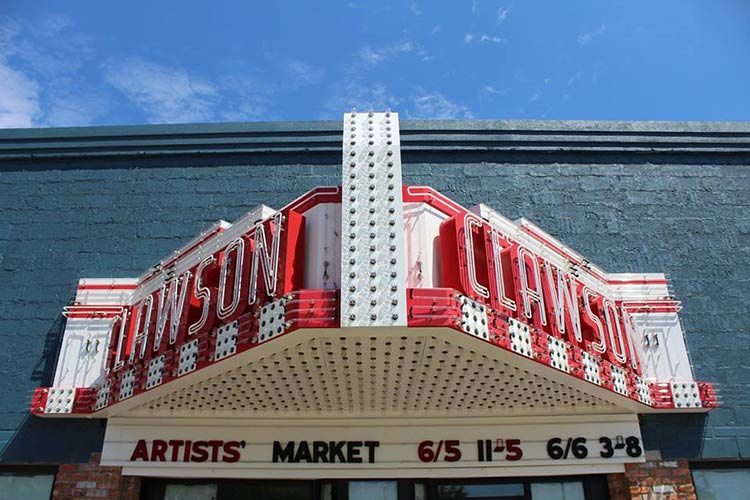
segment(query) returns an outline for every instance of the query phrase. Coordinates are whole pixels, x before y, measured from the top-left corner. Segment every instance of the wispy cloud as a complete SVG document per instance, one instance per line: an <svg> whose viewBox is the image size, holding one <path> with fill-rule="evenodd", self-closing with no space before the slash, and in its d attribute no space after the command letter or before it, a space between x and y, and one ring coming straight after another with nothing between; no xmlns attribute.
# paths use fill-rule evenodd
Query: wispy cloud
<svg viewBox="0 0 750 500"><path fill-rule="evenodd" d="M95 118L109 111L112 107L112 101L107 93L86 84L79 85L75 83L66 84L60 83L57 88L49 93L45 100L45 107L44 124L50 126L83 126L90 125ZM77 92L77 89L87 89L83 92Z"/></svg>
<svg viewBox="0 0 750 500"><path fill-rule="evenodd" d="M373 83L368 83L367 79L362 77L352 77L344 80L343 84L339 85L334 96L325 105L326 110L318 117L339 119L341 113L355 108L364 111L375 110L396 109L403 101L390 92L385 84L379 82Z"/></svg>
<svg viewBox="0 0 750 500"><path fill-rule="evenodd" d="M494 95L506 95L507 93L507 89L498 89L492 86L488 85L487 85L482 88L482 92L485 94Z"/></svg>
<svg viewBox="0 0 750 500"><path fill-rule="evenodd" d="M295 89L317 84L323 80L325 75L325 70L311 65L312 64L297 60L290 60L285 65L285 75L290 86Z"/></svg>
<svg viewBox="0 0 750 500"><path fill-rule="evenodd" d="M0 57L0 128L13 128L30 127L36 124L41 115L37 83L22 72L13 69Z"/></svg>
<svg viewBox="0 0 750 500"><path fill-rule="evenodd" d="M500 7L497 11L497 23L499 24L503 22L507 18L510 11L506 8L505 8Z"/></svg>
<svg viewBox="0 0 750 500"><path fill-rule="evenodd" d="M388 46L378 47L365 46L359 51L360 60L370 66L375 66L400 55L412 52L415 48L414 44L409 40L403 40Z"/></svg>
<svg viewBox="0 0 750 500"><path fill-rule="evenodd" d="M381 46L365 46L360 49L353 64L347 66L342 78L332 85L330 97L324 102L323 110L318 114L318 118L334 118L338 119L341 112L355 108L361 110L382 110L388 108L397 109L406 102L404 98L383 82L380 74L388 62L398 58L407 58L411 62L426 62L432 59L431 55L418 44L409 39L403 39L394 43ZM432 32L438 32L440 27L436 26Z"/></svg>
<svg viewBox="0 0 750 500"><path fill-rule="evenodd" d="M474 116L469 109L464 105L453 102L439 92L425 92L421 89L417 88L410 101L410 106L407 110L407 116L418 118L445 119L451 119L460 118L469 119Z"/></svg>
<svg viewBox="0 0 750 500"><path fill-rule="evenodd" d="M172 123L198 121L207 121L213 118L212 103L217 95L217 89L211 82L189 74L182 68L162 65L136 58L108 63L105 72L106 80L143 111L151 123Z"/></svg>
<svg viewBox="0 0 750 500"><path fill-rule="evenodd" d="M607 30L607 26L603 23L600 27L593 31L579 34L577 38L579 44L585 45L592 41L593 39L598 37L604 34Z"/></svg>
<svg viewBox="0 0 750 500"><path fill-rule="evenodd" d="M271 85L251 75L240 72L222 75L209 79L190 72L181 67L161 64L139 58L130 58L122 60L110 61L104 68L106 81L119 91L122 95L143 112L150 123L168 123L209 122L222 120L237 121L269 118L271 98L274 92ZM295 83L316 81L321 76L304 63L297 62L285 66L296 77Z"/></svg>
<svg viewBox="0 0 750 500"><path fill-rule="evenodd" d="M38 24L38 32L48 37L52 37L57 35L65 29L73 27L73 22L68 16L57 13L51 13Z"/></svg>
<svg viewBox="0 0 750 500"><path fill-rule="evenodd" d="M0 51L4 52L7 58L15 58L26 66L32 71L44 77L52 77L63 74L72 74L77 72L92 56L94 40L89 36L74 30L72 21L64 15L50 15L41 19L38 24L24 23L8 18L0 18Z"/></svg>
<svg viewBox="0 0 750 500"><path fill-rule="evenodd" d="M20 24L8 18L3 18L0 22L0 128L31 127L37 120L41 113L38 92L38 83L23 71L13 68L8 60L9 57L18 53L19 49L16 39L21 31Z"/></svg>
<svg viewBox="0 0 750 500"><path fill-rule="evenodd" d="M496 44L505 43L506 39L498 36L483 34L478 37L479 42L484 43L492 43ZM464 37L464 43L468 45L474 41L475 37L472 33L466 33Z"/></svg>
<svg viewBox="0 0 750 500"><path fill-rule="evenodd" d="M541 92L537 90L538 91L535 91L529 99L529 103L533 103L539 101L539 100L541 97Z"/></svg>
<svg viewBox="0 0 750 500"><path fill-rule="evenodd" d="M480 37L481 42L500 43L505 43L506 41L505 39L497 36L492 36L484 34Z"/></svg>
<svg viewBox="0 0 750 500"><path fill-rule="evenodd" d="M94 89L82 75L81 68L91 59L93 40L88 36L75 30L72 22L67 16L51 14L32 24L27 24L11 18L0 18L0 127L20 127L74 125L86 125L109 108L106 93Z"/></svg>
<svg viewBox="0 0 750 500"><path fill-rule="evenodd" d="M216 86L219 90L220 99L214 99L215 118L230 121L241 121L265 119L266 120L279 118L274 115L272 103L274 95L274 87L251 74L243 73L236 73L221 76L217 79Z"/></svg>

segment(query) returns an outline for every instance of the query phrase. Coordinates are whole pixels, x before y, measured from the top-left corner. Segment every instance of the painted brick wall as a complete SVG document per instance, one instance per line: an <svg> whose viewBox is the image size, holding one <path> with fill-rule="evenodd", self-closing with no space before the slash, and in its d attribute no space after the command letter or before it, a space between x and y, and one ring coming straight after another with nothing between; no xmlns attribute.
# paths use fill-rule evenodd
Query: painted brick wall
<svg viewBox="0 0 750 500"><path fill-rule="evenodd" d="M626 464L626 472L622 474L610 474L608 477L610 500L696 500L696 493L692 478L690 467L688 461L650 461L640 464Z"/></svg>
<svg viewBox="0 0 750 500"><path fill-rule="evenodd" d="M94 498L101 500L138 500L140 495L141 481L139 477L123 477L121 467L108 467L100 465L100 453L92 453L87 463L71 464L63 464L59 466L55 479L52 495L52 500L73 500Z"/></svg>
<svg viewBox="0 0 750 500"><path fill-rule="evenodd" d="M405 154L404 183L430 185L466 206L485 202L510 218L527 217L609 271L665 271L670 275L675 294L684 304L683 320L698 379L715 381L723 397L722 408L703 416L648 417L645 435L649 447L660 447L664 459L704 457L750 457L750 360L750 309L745 288L750 282L750 161L733 159L720 166L711 155L682 164L662 158L657 165L626 154L624 164L589 155L565 164L518 158L506 162L503 156L475 158L470 155L428 159ZM338 185L339 167L335 158L316 164L261 164L223 159L214 166L198 166L189 158L166 161L107 161L32 164L0 164L0 438L9 442L2 455L4 461L86 461L101 439L102 427L98 422L40 421L26 417L33 387L50 384L61 329L60 310L73 296L77 280L82 277L136 276L217 219L233 220L261 202L277 208L316 185Z"/></svg>

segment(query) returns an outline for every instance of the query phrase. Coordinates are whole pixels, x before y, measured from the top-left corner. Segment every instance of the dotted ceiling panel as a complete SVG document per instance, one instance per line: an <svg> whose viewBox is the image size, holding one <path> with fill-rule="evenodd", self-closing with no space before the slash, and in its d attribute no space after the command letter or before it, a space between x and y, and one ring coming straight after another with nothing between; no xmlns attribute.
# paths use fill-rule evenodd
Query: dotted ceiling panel
<svg viewBox="0 0 750 500"><path fill-rule="evenodd" d="M450 335L378 335L368 336L328 336L306 339L298 344L136 407L128 414L142 416L301 416L410 414L414 415L564 413L609 413L618 409L615 405L571 387L493 359L450 341Z"/></svg>

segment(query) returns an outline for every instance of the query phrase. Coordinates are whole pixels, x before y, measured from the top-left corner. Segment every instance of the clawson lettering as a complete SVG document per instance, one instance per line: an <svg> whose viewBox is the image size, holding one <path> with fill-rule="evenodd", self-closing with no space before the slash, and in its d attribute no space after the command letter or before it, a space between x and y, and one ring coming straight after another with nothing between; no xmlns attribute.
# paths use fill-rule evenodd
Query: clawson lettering
<svg viewBox="0 0 750 500"><path fill-rule="evenodd" d="M289 441L284 444L278 440L273 442L273 456L272 460L275 464L279 462L298 463L302 462L311 463L375 463L375 456L376 450L380 445L380 441L302 441L298 442Z"/></svg>
<svg viewBox="0 0 750 500"><path fill-rule="evenodd" d="M131 313L117 322L117 330L112 333L113 342L107 365L116 372L127 364L145 362L179 345L205 333L218 325L229 323L244 313L249 306L272 300L295 285L293 275L285 276L283 272L288 260L294 258L294 248L301 236L302 215L279 212L262 224L258 224L188 269L181 269L179 274L167 279L167 270L160 274L163 284L133 304Z"/></svg>
<svg viewBox="0 0 750 500"><path fill-rule="evenodd" d="M473 299L546 333L562 339L588 352L606 359L615 365L633 369L638 374L641 370L632 337L633 324L631 316L622 302L593 289L589 285L596 282L609 286L605 278L583 265L574 265L570 260L566 268L553 264L547 256L536 254L502 230L472 213L465 213L444 221L440 227L442 285L457 290Z"/></svg>

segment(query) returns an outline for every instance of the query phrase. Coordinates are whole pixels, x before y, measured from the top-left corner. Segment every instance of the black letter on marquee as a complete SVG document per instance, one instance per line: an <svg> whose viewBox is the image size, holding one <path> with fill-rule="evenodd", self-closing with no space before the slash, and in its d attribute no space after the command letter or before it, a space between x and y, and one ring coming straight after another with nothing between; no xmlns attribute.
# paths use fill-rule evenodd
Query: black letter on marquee
<svg viewBox="0 0 750 500"><path fill-rule="evenodd" d="M360 448L362 445L362 441L349 441L347 444L347 463L362 463L362 457L360 457Z"/></svg>
<svg viewBox="0 0 750 500"><path fill-rule="evenodd" d="M346 458L343 453L343 447L346 443L345 441L341 441L337 442L333 441L329 441L329 446L330 462L335 463L337 459L341 463L346 463Z"/></svg>
<svg viewBox="0 0 750 500"><path fill-rule="evenodd" d="M310 463L312 459L308 443L307 441L301 441L297 448L297 452L295 456L294 462L299 463L300 461L304 461Z"/></svg>
<svg viewBox="0 0 750 500"><path fill-rule="evenodd" d="M375 463L375 448L379 447L380 443L379 441L365 441L364 446L368 448L368 463Z"/></svg>
<svg viewBox="0 0 750 500"><path fill-rule="evenodd" d="M321 462L326 463L328 462L328 455L327 457L328 450L328 446L327 442L323 441L313 441L313 462L317 463Z"/></svg>
<svg viewBox="0 0 750 500"><path fill-rule="evenodd" d="M272 461L275 463L280 461L283 462L289 461L290 463L294 461L294 441L289 441L286 446L283 450L279 441L274 441L273 446L273 457Z"/></svg>

